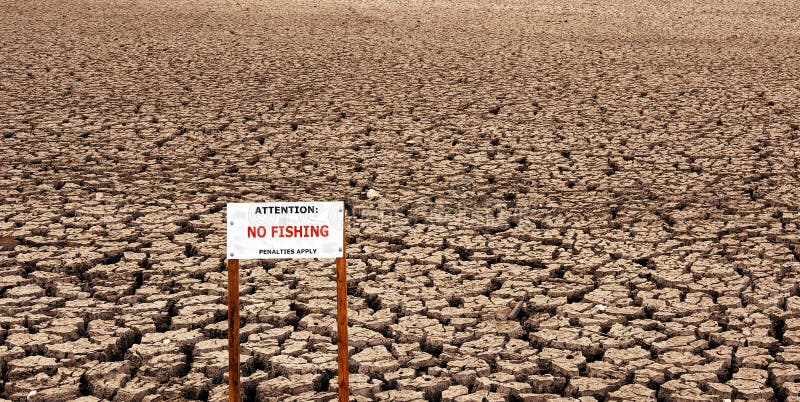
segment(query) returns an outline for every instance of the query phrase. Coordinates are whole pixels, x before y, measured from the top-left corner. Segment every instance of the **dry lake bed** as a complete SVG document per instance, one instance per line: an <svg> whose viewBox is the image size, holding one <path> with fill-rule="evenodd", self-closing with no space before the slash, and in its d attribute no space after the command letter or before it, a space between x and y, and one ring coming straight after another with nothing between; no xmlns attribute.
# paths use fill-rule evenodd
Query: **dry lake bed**
<svg viewBox="0 0 800 402"><path fill-rule="evenodd" d="M0 401L227 401L226 202L345 200L350 210L347 223L351 390L354 401L791 401L800 397L800 8L792 1L498 0L224 1L0 1ZM243 260L241 283L242 382L245 401L328 401L336 396L336 292L333 260Z"/></svg>

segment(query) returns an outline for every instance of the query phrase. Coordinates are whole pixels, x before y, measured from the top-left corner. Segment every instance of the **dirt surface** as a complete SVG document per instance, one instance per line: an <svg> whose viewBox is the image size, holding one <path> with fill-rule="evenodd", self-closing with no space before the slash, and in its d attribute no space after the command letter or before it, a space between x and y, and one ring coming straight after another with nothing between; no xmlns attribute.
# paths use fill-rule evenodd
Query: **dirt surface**
<svg viewBox="0 0 800 402"><path fill-rule="evenodd" d="M576 1L178 1L0 1L0 401L96 401L227 400L225 202L346 199L353 210L349 220L349 291L352 394L357 401L647 401L796 400L800 395L800 185L798 177L800 154L800 9L790 1ZM336 395L335 288L333 261L242 261L242 369L246 401L323 401Z"/></svg>

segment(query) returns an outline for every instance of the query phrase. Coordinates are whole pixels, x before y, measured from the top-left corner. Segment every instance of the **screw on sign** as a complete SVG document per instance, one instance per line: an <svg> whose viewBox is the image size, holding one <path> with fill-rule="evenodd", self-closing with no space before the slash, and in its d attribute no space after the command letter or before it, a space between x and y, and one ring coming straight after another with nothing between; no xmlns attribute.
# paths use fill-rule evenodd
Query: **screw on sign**
<svg viewBox="0 0 800 402"><path fill-rule="evenodd" d="M340 402L349 401L348 333L347 328L346 236L344 202L332 202L235 203L227 203L227 210L228 306L229 396L229 402L241 402L240 376L239 313L239 259L336 258L337 304L338 382L338 396Z"/></svg>

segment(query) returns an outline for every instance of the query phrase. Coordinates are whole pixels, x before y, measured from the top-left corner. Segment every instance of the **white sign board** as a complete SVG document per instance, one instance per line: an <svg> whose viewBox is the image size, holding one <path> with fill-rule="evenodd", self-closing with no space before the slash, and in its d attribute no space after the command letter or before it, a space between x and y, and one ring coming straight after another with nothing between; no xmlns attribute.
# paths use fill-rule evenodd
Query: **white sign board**
<svg viewBox="0 0 800 402"><path fill-rule="evenodd" d="M338 258L343 256L344 234L344 202L291 202L269 203L227 203L227 258L232 259L277 259L300 258Z"/></svg>

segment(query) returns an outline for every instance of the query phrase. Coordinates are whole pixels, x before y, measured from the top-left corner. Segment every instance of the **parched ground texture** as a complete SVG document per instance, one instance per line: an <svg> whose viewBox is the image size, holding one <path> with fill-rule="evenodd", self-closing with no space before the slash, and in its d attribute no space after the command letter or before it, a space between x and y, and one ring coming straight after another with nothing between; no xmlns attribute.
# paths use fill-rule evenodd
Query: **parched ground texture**
<svg viewBox="0 0 800 402"><path fill-rule="evenodd" d="M791 1L674 1L382 1L0 1L0 10L0 401L137 401L226 400L227 392L225 202L346 199L353 210L348 222L351 383L357 401L647 401L797 400L800 395L800 144L800 8ZM335 285L333 261L242 261L242 373L246 401L324 401L336 395Z"/></svg>

